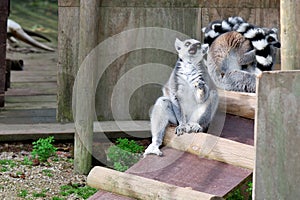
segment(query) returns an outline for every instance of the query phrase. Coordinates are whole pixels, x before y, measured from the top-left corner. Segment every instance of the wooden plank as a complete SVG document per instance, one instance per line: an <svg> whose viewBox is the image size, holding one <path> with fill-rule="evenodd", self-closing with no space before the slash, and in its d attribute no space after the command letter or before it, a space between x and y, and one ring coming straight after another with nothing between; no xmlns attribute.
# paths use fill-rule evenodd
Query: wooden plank
<svg viewBox="0 0 300 200"><path fill-rule="evenodd" d="M226 194L238 185L243 180L251 175L252 171L248 169L238 167L213 160L211 160L195 155L170 148L164 147L162 150L164 154L163 158L154 155L150 155L143 159L126 171L128 173L137 175L182 187L187 187L199 191L219 196L226 196Z"/></svg>
<svg viewBox="0 0 300 200"><path fill-rule="evenodd" d="M30 139L34 136L37 137L41 137L45 135L65 135L67 137L72 135L72 138L68 138L73 140L73 136L75 129L74 123L68 123L64 124L58 123L50 123L28 124L0 124L0 141L10 141L11 138L13 141L26 140ZM95 133L95 137L97 140L97 133L102 134L107 133L130 132L128 133L143 132L150 131L150 121L106 121L104 122L94 122L94 126L93 131ZM20 114L20 117L23 118L27 116L27 113L19 113L17 112L13 114ZM43 116L38 113L35 113L41 117ZM14 120L18 120L15 117ZM111 134L110 137L114 137ZM0 120L1 123L1 117Z"/></svg>
<svg viewBox="0 0 300 200"><path fill-rule="evenodd" d="M282 69L285 70L300 69L300 62L299 58L300 54L300 40L299 42L300 32L299 33L298 28L300 25L300 6L299 1L295 0L282 0L280 4L280 9L281 13L280 17L281 31L281 49Z"/></svg>
<svg viewBox="0 0 300 200"><path fill-rule="evenodd" d="M22 71L18 72L12 72L11 75L11 81L16 82L56 82L57 79L55 71L47 71L47 73L45 73L45 71Z"/></svg>
<svg viewBox="0 0 300 200"><path fill-rule="evenodd" d="M101 189L115 193L134 198L146 200L154 199L163 200L167 199L180 200L184 200L188 197L191 200L223 199L212 195L194 190L193 189L180 187L139 176L134 175L120 172L106 168L102 167L94 167L89 174L87 178L87 182L89 186L99 189Z"/></svg>
<svg viewBox="0 0 300 200"><path fill-rule="evenodd" d="M254 167L255 152L253 146L244 144L212 135L203 133L196 133L184 134L178 137L175 133L175 127L169 127L166 131L164 139L164 145L183 151L184 151L201 156L211 159L224 162L229 164L246 168L253 169Z"/></svg>
<svg viewBox="0 0 300 200"><path fill-rule="evenodd" d="M295 71L287 71L263 73L258 82L258 93L255 134L256 158L254 180L254 199L299 199L300 193L298 185L300 181L300 164L299 160L300 130L299 122L300 116L300 70Z"/></svg>
<svg viewBox="0 0 300 200"><path fill-rule="evenodd" d="M218 90L220 100L219 101L219 108L224 111L226 110L226 113L232 114L240 116L251 119L254 119L256 103L256 95L252 93L234 92L232 91Z"/></svg>

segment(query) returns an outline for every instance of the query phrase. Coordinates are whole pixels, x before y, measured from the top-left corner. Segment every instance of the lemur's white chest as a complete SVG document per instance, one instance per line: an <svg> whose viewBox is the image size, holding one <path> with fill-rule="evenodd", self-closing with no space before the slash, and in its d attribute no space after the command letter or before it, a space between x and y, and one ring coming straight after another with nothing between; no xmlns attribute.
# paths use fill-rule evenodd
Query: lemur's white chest
<svg viewBox="0 0 300 200"><path fill-rule="evenodd" d="M187 62L180 62L180 67L178 69L177 75L187 83L191 85L189 86L194 86L194 82L196 81L198 76L199 76L197 66L194 64Z"/></svg>

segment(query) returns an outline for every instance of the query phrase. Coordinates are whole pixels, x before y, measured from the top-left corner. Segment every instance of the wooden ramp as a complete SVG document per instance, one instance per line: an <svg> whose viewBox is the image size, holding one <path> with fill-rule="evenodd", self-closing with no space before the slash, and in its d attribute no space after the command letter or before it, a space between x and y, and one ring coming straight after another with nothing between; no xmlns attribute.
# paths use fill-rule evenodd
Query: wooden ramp
<svg viewBox="0 0 300 200"><path fill-rule="evenodd" d="M57 85L57 57L56 53L51 52L31 53L27 54L15 52L11 52L7 51L7 58L14 60L24 60L24 71L11 71L11 86L5 94L5 106L0 111L0 124L25 124L48 123L56 123L56 113L57 105L56 101Z"/></svg>
<svg viewBox="0 0 300 200"><path fill-rule="evenodd" d="M169 127L166 133L163 150L164 156L160 157L154 155L150 155L140 161L124 173L119 172L100 167L93 168L88 177L88 184L93 187L101 189L88 200L109 200L120 199L120 200L133 199L220 199L251 177L254 164L254 149L253 145L254 135L254 125L253 120L233 115L227 114L222 132L220 137L202 133L185 134L178 137L174 134L174 127Z"/></svg>

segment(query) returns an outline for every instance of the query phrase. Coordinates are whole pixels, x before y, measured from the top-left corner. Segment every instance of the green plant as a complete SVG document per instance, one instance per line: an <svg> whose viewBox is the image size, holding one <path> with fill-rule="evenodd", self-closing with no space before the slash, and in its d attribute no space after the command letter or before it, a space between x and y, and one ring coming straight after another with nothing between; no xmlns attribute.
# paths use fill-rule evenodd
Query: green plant
<svg viewBox="0 0 300 200"><path fill-rule="evenodd" d="M60 197L55 196L51 198L53 199L51 200L64 200L64 198L60 198Z"/></svg>
<svg viewBox="0 0 300 200"><path fill-rule="evenodd" d="M43 174L49 177L53 177L53 174L51 173L52 171L48 169L44 169L43 171L42 169Z"/></svg>
<svg viewBox="0 0 300 200"><path fill-rule="evenodd" d="M27 157L29 156L25 156L22 162L20 163L23 165L30 165L30 166L34 163Z"/></svg>
<svg viewBox="0 0 300 200"><path fill-rule="evenodd" d="M45 189L43 189L42 192L35 192L32 194L34 198L35 197L46 197L47 195L46 194L47 190Z"/></svg>
<svg viewBox="0 0 300 200"><path fill-rule="evenodd" d="M11 168L15 167L17 164L12 160L6 159L2 159L4 160L0 160L0 165L5 166L9 166Z"/></svg>
<svg viewBox="0 0 300 200"><path fill-rule="evenodd" d="M116 140L116 145L112 146L108 148L108 153L107 155L110 162L112 162L113 168L119 171L125 171L139 160L141 156L141 154L144 150L144 147L137 144L135 140L130 140L130 141L126 138L124 139L120 138Z"/></svg>
<svg viewBox="0 0 300 200"><path fill-rule="evenodd" d="M26 198L27 194L28 196L28 191L26 190L22 190L18 193L18 197L25 198Z"/></svg>
<svg viewBox="0 0 300 200"><path fill-rule="evenodd" d="M43 162L47 161L47 159L55 154L57 150L58 149L54 147L52 143L54 142L54 136L43 139L41 138L35 142L31 143L33 144L33 149L32 154L35 159L36 157L37 156L40 161Z"/></svg>
<svg viewBox="0 0 300 200"><path fill-rule="evenodd" d="M228 200L244 200L244 196L242 194L240 189L237 189L235 190L229 194L227 198L225 199Z"/></svg>
<svg viewBox="0 0 300 200"><path fill-rule="evenodd" d="M67 185L61 186L61 190L60 194L63 196L68 196L72 194L76 194L79 198L80 197L84 199L88 199L91 196L97 192L97 189L89 187L90 186L85 186L81 187L81 186L77 184L73 184L71 185Z"/></svg>

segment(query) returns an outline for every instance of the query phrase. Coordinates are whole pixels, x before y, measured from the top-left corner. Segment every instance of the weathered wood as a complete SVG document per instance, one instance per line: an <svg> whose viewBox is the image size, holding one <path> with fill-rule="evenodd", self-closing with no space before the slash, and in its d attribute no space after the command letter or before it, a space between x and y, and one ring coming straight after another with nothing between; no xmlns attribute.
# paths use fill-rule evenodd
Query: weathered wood
<svg viewBox="0 0 300 200"><path fill-rule="evenodd" d="M96 73L90 70L94 66L98 65L97 59L94 58L87 61L85 59L97 44L98 40L97 31L99 28L99 0L91 0L89 1L80 1L80 12L79 47L78 62L80 65L79 70L81 73L77 77L75 85L73 89L73 101L75 105L74 115L75 127L74 158L74 170L79 173L86 174L90 171L92 162L93 127L93 123L95 115L95 111L94 107L95 103L95 92L96 86L94 82Z"/></svg>
<svg viewBox="0 0 300 200"><path fill-rule="evenodd" d="M57 102L58 106L57 119L60 122L66 122L73 121L72 106L72 91L76 75L78 68L78 57L79 35L79 18L80 12L79 7L59 7L58 10L59 15L58 22L58 67L57 82L58 86L57 95ZM67 1L60 0L58 5Z"/></svg>
<svg viewBox="0 0 300 200"><path fill-rule="evenodd" d="M300 40L299 42L300 34L299 28L300 26L300 6L299 1L295 0L281 0L280 3L280 9L281 39L281 49L282 69L285 70L300 69Z"/></svg>
<svg viewBox="0 0 300 200"><path fill-rule="evenodd" d="M256 94L252 93L248 93L236 92L230 91L220 90L218 91L220 100L219 101L219 108L227 113L251 119L254 119L256 103Z"/></svg>
<svg viewBox="0 0 300 200"><path fill-rule="evenodd" d="M166 199L181 200L185 200L187 197L191 200L223 199L210 194L200 192L189 188L185 188L172 185L154 180L145 178L131 174L123 173L117 171L102 167L94 167L89 174L87 178L87 182L89 186L99 189L107 190L108 191L126 196L144 200L157 199L165 200Z"/></svg>
<svg viewBox="0 0 300 200"><path fill-rule="evenodd" d="M4 107L4 103L5 99L4 95L6 82L6 62L5 60L6 56L6 52L7 24L7 20L9 12L9 0L2 0L0 3L0 107Z"/></svg>
<svg viewBox="0 0 300 200"><path fill-rule="evenodd" d="M300 70L295 71L288 71L263 73L258 82L258 92L255 133L256 157L254 180L254 199L299 199L300 193L298 185L300 181L300 164L299 160L300 130L299 122L300 116Z"/></svg>
<svg viewBox="0 0 300 200"><path fill-rule="evenodd" d="M195 0L181 1L177 0L173 1L164 0L160 1L153 0L149 1L127 0L129 1L109 0L100 1L100 12L98 36L98 42L102 42L115 35L131 29L145 27L162 27L170 30L174 30L187 35L201 40L202 36L201 28L207 25L210 21L223 18L234 15L240 15L251 23L266 27L275 27L279 28L279 0L259 1L239 0L228 0L199 1ZM76 63L74 66L74 59L78 54L78 44L79 38L78 34L79 26L79 12L80 0L69 0L67 1L59 1L59 11L61 14L59 29L59 36L64 42L59 43L61 48L60 52L64 52L60 57L59 67L63 70L59 75L58 116L59 121L68 121L72 120L71 107L71 92L69 88L72 88L74 79L76 75L72 72L77 72ZM113 63L107 67L99 82L96 95L96 107L97 117L102 120L110 120L114 119L112 112L112 94L119 80L123 78L129 71L133 71L137 72L137 66L147 63L158 63L172 67L176 60L176 55L169 52L165 52L156 47L153 49L135 49L128 53L116 57ZM125 120L129 120L128 116L132 117L134 120L149 119L149 109L154 103L157 97L161 95L161 82L166 81L164 77L168 75L156 70L154 73L161 79L153 84L141 84L140 88L136 90L128 100L124 98L127 92L125 89L123 94L117 96L129 104L129 113L126 117L120 116ZM132 37L123 41L118 46L111 48L109 52L122 47L136 44L136 38ZM129 77L126 83L127 88L135 86L136 82L131 80L137 80ZM160 43L165 46L169 45L173 46L172 36ZM146 82L144 70L136 74L142 81ZM145 35L145 40L153 40L153 44L157 38ZM125 110L121 110L120 113L125 113ZM68 40L72 45L67 45ZM281 61L277 59L278 64Z"/></svg>
<svg viewBox="0 0 300 200"><path fill-rule="evenodd" d="M211 159L224 162L229 164L246 168L250 169L254 169L254 164L255 154L254 147L252 146L226 139L212 135L203 133L196 133L184 134L178 137L175 133L175 127L169 127L166 131L164 139L164 145L183 151L184 151Z"/></svg>

